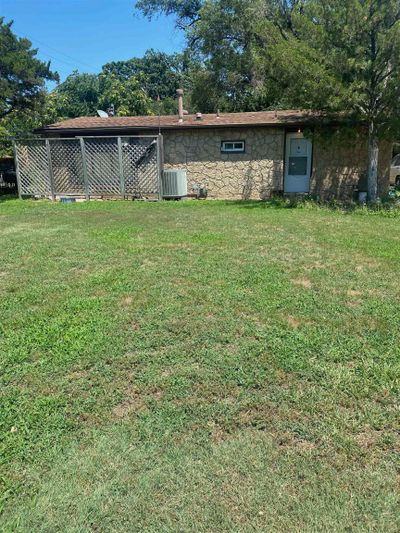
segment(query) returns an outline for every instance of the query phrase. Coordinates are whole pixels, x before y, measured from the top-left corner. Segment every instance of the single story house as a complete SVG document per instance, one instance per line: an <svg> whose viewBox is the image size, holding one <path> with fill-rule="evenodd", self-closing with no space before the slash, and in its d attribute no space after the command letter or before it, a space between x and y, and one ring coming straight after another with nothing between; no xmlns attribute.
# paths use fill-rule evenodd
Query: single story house
<svg viewBox="0 0 400 533"><path fill-rule="evenodd" d="M189 193L201 187L207 187L209 198L232 199L263 199L278 193L307 193L322 198L350 199L359 191L366 191L367 136L362 127L354 127L357 135L340 135L346 129L338 122L329 121L321 115L297 110L204 114L190 115L183 111L182 92L178 90L179 102L179 114L175 116L83 117L67 120L44 127L36 132L46 137L116 136L143 135L162 135L163 145L163 163L165 169L186 169ZM382 197L387 193L389 182L391 147L390 143L382 142L380 148L378 174L379 178L378 193Z"/></svg>

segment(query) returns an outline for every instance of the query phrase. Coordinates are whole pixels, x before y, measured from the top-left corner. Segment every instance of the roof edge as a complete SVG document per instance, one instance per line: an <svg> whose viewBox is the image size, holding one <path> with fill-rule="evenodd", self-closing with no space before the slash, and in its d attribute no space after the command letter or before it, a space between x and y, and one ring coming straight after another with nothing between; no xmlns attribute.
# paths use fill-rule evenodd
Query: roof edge
<svg viewBox="0 0 400 533"><path fill-rule="evenodd" d="M299 126L306 126L315 125L315 121L309 120L299 120L276 122L272 123L268 122L255 124L251 123L245 124L240 123L220 124L189 124L165 125L160 127L156 126L120 126L90 127L80 128L44 127L35 129L33 133L41 134L63 132L73 133L90 131L92 132L133 131L146 131L185 130L192 129L196 130L201 129L219 129L242 128L281 128Z"/></svg>

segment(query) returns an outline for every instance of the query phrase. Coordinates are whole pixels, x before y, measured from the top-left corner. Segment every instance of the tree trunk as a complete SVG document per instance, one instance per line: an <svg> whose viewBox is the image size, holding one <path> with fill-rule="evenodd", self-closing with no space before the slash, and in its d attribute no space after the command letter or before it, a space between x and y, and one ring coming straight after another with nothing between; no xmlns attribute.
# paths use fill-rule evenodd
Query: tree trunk
<svg viewBox="0 0 400 533"><path fill-rule="evenodd" d="M369 126L368 145L368 200L371 202L376 202L377 198L378 180L378 163L379 149L378 138L376 133L375 126L374 122L372 121Z"/></svg>

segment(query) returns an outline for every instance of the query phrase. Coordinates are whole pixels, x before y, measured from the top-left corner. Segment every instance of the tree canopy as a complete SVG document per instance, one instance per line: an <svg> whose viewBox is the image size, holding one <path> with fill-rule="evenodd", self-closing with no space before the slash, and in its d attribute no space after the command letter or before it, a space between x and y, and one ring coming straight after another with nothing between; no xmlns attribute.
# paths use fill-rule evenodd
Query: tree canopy
<svg viewBox="0 0 400 533"><path fill-rule="evenodd" d="M36 51L28 40L18 38L12 33L11 24L0 18L0 125L14 131L25 121L29 125L84 115L94 115L99 108L106 109L113 103L117 115L164 114L176 113L176 88L183 87L186 91L185 105L193 112L248 111L283 108L302 108L348 118L368 126L369 136L368 176L370 199L375 198L379 138L395 139L400 137L399 103L400 99L400 6L397 0L138 0L135 7L150 19L160 14L175 16L177 26L185 32L188 45L182 53L168 54L150 49L142 57L106 63L99 74L73 73L50 94L46 96L45 81L58 79L48 65L36 58Z"/></svg>
<svg viewBox="0 0 400 533"><path fill-rule="evenodd" d="M178 54L168 54L150 49L140 58L134 58L124 61L116 61L105 64L99 74L89 74L74 72L52 92L52 105L59 118L71 118L79 116L95 115L97 109L107 110L112 104L115 109L115 113L120 116L150 114L170 114L176 112L176 89L182 87L189 89L191 85L191 73L195 64L189 52Z"/></svg>
<svg viewBox="0 0 400 533"><path fill-rule="evenodd" d="M175 15L177 18L177 27L184 29L188 29L193 23L199 19L199 12L205 2L202 0L138 0L136 3L136 8L144 13L150 19L156 15L162 13L168 15Z"/></svg>
<svg viewBox="0 0 400 533"><path fill-rule="evenodd" d="M255 34L265 46L258 48L257 56L265 79L273 79L272 85L281 90L283 104L352 116L359 122L367 125L369 130L368 183L369 198L375 201L377 193L378 138L395 138L400 132L400 126L398 106L400 99L400 8L398 0L309 0L302 2L292 2L290 11L285 10L286 17L278 17L272 12L261 19Z"/></svg>
<svg viewBox="0 0 400 533"><path fill-rule="evenodd" d="M27 39L17 37L12 30L12 22L4 22L4 17L0 17L0 119L15 112L34 108L43 102L45 94L45 81L50 80L58 81L58 74L50 70L50 63L46 63L36 58L37 50L32 48L32 43Z"/></svg>
<svg viewBox="0 0 400 533"><path fill-rule="evenodd" d="M398 0L210 0L206 2L151 0L140 0L136 6L150 18L158 13L175 14L178 26L185 29L189 46L197 50L202 59L204 70L197 78L193 91L194 101L202 95L201 85L206 84L213 104L217 103L223 110L256 110L270 108L301 108L345 115L366 124L369 129L368 181L370 199L376 199L378 139L384 137L393 138L400 133L399 110L400 90L400 8Z"/></svg>
<svg viewBox="0 0 400 533"><path fill-rule="evenodd" d="M4 17L0 17L0 137L7 138L11 136L25 134L33 129L44 112L47 94L45 86L46 81L58 81L58 74L50 70L50 63L43 62L36 57L37 49L32 48L31 42L27 39L17 37L12 30L13 21L5 22ZM11 149L9 143L2 141L0 145L0 155L11 154Z"/></svg>
<svg viewBox="0 0 400 533"><path fill-rule="evenodd" d="M124 81L136 76L141 83L143 89L148 95L152 99L160 98L175 97L176 89L182 86L186 87L188 84L188 75L191 62L189 53L181 53L169 54L151 49L148 49L142 58L135 58L125 61L117 61L105 64L102 68L102 73L106 75L111 74Z"/></svg>

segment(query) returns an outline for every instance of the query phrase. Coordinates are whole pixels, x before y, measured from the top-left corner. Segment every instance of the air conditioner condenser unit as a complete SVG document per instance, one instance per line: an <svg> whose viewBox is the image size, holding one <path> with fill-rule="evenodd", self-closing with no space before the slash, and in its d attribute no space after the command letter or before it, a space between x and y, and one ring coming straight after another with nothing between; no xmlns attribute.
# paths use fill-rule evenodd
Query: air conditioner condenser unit
<svg viewBox="0 0 400 533"><path fill-rule="evenodd" d="M178 199L182 198L187 197L187 174L186 170L182 169L177 169L175 170L164 170L162 177L162 197L165 199Z"/></svg>

